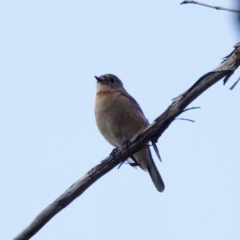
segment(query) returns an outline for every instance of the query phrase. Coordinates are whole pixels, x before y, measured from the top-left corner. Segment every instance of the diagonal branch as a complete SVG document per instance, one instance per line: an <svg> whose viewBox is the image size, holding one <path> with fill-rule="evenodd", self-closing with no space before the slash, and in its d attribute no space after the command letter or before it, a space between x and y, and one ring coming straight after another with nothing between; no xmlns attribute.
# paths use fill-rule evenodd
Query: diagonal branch
<svg viewBox="0 0 240 240"><path fill-rule="evenodd" d="M114 152L114 154L106 158L98 165L93 168L74 184L39 214L30 224L30 225L14 238L14 240L24 240L29 239L34 235L49 221L59 212L69 205L73 201L78 197L89 187L105 174L132 155L144 146L144 143L151 141L155 144L158 139L179 114L184 112L186 107L195 99L214 84L223 78L225 83L239 66L240 64L240 42L233 47L235 48L216 69L204 75L191 87L185 92L176 98L163 114L156 118L154 122L139 133L130 140L130 144L127 146L125 144Z"/></svg>
<svg viewBox="0 0 240 240"><path fill-rule="evenodd" d="M219 6L215 6L199 2L191 0L185 0L181 3L180 4L180 5L185 4L191 3L194 4L203 6L211 8L218 10L223 10L232 12L240 14L240 11L239 10L227 8Z"/></svg>

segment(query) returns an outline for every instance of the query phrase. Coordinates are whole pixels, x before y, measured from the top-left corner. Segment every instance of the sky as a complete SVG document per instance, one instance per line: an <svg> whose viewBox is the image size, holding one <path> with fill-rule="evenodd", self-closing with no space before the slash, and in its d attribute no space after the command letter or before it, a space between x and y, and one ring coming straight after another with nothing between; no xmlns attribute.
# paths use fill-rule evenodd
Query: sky
<svg viewBox="0 0 240 240"><path fill-rule="evenodd" d="M95 123L94 108L96 81L94 77L107 73L115 74L122 80L127 91L137 100L150 122L160 115L171 103L171 99L185 91L204 74L218 66L223 58L231 52L239 37L234 22L234 14L194 5L180 5L180 1L142 1L136 0L108 1L74 1L53 0L29 1L0 1L0 140L1 197L0 202L0 239L11 239L24 229L39 213L89 170L110 154L113 148L101 135ZM240 150L239 146L240 126L239 104L240 100L240 86L237 85L233 91L228 90L238 78L240 71L236 71L225 87L220 81L194 101L190 106L202 108L184 113L181 117L193 119L195 123L184 121L174 121L159 139L158 144L162 159L162 163L153 155L166 187L163 193L157 192L148 174L140 169L136 170L127 165L114 169L100 179L70 205L58 214L33 237L34 240L51 239L79 239L90 240L123 239L127 240L138 239L198 240L227 239L236 240L240 238L240 175ZM209 4L233 7L233 2L225 0L211 1Z"/></svg>

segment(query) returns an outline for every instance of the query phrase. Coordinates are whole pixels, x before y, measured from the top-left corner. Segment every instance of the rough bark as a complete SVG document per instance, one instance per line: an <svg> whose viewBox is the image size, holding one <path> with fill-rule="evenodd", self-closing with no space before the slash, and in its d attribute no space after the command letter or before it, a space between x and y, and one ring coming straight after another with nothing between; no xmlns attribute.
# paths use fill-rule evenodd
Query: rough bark
<svg viewBox="0 0 240 240"><path fill-rule="evenodd" d="M185 108L195 99L214 84L223 78L224 78L224 85L230 77L239 66L240 64L240 42L233 47L235 48L224 60L217 68L205 74L185 92L173 100L172 104L158 117L156 118L154 122L131 139L129 144L125 144L120 148L116 149L113 154L106 158L98 165L94 167L68 189L59 197L41 212L30 224L30 225L14 238L14 240L24 240L29 239L34 235L52 218L59 212L69 205L73 201L78 197L95 182L105 174L111 170L121 162L122 162L139 150L145 143L151 141L152 141L154 145L162 134L175 119L175 118L188 109Z"/></svg>

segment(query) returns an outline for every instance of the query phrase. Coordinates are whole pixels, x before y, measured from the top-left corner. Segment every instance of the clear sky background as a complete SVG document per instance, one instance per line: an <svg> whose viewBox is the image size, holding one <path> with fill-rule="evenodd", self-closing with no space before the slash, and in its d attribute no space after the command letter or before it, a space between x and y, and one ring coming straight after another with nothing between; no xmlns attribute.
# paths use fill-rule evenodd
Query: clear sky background
<svg viewBox="0 0 240 240"><path fill-rule="evenodd" d="M202 75L218 66L222 58L231 52L233 46L239 41L234 22L234 14L193 5L179 5L180 1L143 1L135 0L107 1L61 1L40 1L0 1L0 172L0 189L1 193L0 206L0 239L11 239L26 227L35 217L41 211L88 171L106 157L113 149L100 134L96 126L93 109L96 83L94 76L109 73L117 75L123 82L127 90L139 103L150 123L171 104L171 99L179 95L192 85ZM159 140L158 145L163 161L162 163L155 159L166 185L164 193L157 192L148 174L124 164L119 170L114 169L89 188L84 194L56 216L31 239L37 240L50 239L63 240L67 239L102 240L112 239L139 240L152 239L185 240L240 239L240 149L239 145L240 127L240 84L232 92L228 89L240 75L238 70L225 87L220 81L190 105L202 108L187 112L181 116L197 122L176 121L169 127ZM233 2L225 0L213 0L209 3L233 8Z"/></svg>

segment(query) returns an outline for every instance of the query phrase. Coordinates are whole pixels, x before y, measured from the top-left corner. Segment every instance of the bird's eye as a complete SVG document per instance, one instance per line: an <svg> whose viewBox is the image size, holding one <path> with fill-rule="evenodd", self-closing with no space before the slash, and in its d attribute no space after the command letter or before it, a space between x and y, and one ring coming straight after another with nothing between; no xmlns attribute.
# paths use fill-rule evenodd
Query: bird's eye
<svg viewBox="0 0 240 240"><path fill-rule="evenodd" d="M110 82L113 83L114 83L114 79L112 78L110 78Z"/></svg>

